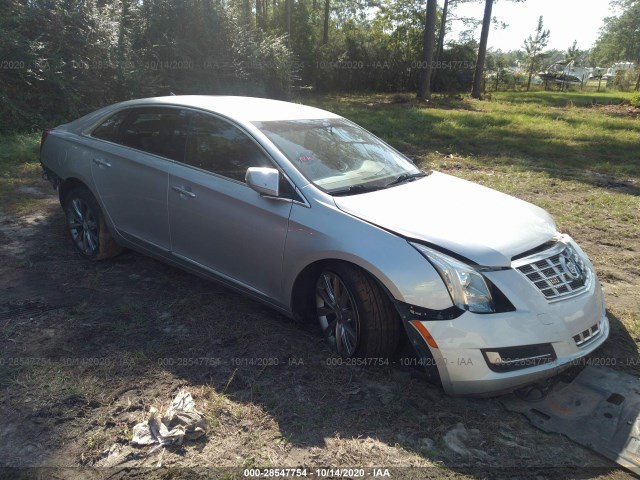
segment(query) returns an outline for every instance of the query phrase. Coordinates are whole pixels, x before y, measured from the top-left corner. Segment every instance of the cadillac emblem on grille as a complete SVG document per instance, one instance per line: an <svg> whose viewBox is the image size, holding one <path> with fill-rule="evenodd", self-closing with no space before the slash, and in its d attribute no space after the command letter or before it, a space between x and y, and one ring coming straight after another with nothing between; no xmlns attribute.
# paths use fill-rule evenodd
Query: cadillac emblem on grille
<svg viewBox="0 0 640 480"><path fill-rule="evenodd" d="M582 274L578 266L563 252L560 256L559 260L564 274L572 280L580 278Z"/></svg>

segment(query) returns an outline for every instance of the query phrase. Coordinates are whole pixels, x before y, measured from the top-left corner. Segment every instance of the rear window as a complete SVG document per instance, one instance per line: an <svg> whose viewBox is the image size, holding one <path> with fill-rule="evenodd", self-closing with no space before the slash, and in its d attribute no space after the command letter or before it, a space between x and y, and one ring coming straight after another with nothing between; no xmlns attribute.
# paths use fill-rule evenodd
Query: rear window
<svg viewBox="0 0 640 480"><path fill-rule="evenodd" d="M121 130L119 143L134 148L175 160L183 161L185 152L188 121L187 111L179 108L141 108L133 110L127 118Z"/></svg>
<svg viewBox="0 0 640 480"><path fill-rule="evenodd" d="M111 116L94 129L91 135L94 137L113 142L117 142L119 129L127 115L129 114L130 110L123 110Z"/></svg>
<svg viewBox="0 0 640 480"><path fill-rule="evenodd" d="M134 108L121 111L108 118L92 131L91 136L175 160L183 161L185 152L188 118L187 111L179 108L159 107L149 107L145 108Z"/></svg>

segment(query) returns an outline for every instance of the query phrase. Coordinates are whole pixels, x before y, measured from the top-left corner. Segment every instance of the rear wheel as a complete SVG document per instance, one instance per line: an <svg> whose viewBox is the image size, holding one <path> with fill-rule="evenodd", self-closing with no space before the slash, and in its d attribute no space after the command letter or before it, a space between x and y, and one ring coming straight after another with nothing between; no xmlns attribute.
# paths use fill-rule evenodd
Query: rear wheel
<svg viewBox="0 0 640 480"><path fill-rule="evenodd" d="M371 277L359 268L344 264L336 264L322 270L317 278L315 294L317 317L325 336L336 352L345 357L362 357L379 358L391 356L397 347L399 336L399 319L387 295Z"/></svg>
<svg viewBox="0 0 640 480"><path fill-rule="evenodd" d="M97 202L89 190L85 187L78 187L71 190L65 197L64 206L69 234L77 251L86 258L97 260L108 258L118 254L123 250L112 238L106 226L102 212Z"/></svg>

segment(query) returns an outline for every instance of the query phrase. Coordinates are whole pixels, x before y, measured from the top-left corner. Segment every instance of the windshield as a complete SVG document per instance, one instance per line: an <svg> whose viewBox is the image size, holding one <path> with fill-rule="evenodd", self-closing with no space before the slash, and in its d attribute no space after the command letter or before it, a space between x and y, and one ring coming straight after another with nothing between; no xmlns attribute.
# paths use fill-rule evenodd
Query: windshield
<svg viewBox="0 0 640 480"><path fill-rule="evenodd" d="M357 193L383 188L399 183L398 179L422 174L411 161L370 133L345 119L333 119L253 122L280 150L305 177L317 186L332 194Z"/></svg>

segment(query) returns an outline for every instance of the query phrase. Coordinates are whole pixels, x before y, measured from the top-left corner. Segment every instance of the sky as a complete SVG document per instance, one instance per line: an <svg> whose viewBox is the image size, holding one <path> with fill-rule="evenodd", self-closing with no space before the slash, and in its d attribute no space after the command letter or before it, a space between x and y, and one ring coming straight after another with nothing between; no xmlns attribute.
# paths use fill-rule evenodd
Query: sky
<svg viewBox="0 0 640 480"><path fill-rule="evenodd" d="M535 35L538 19L542 15L545 30L550 30L548 49L566 50L577 39L579 49L585 50L592 47L599 35L599 31L603 24L603 19L616 13L609 5L609 0L527 0L523 3L516 3L506 0L495 0L491 14L500 21L507 23L508 27L504 30L492 28L489 34L488 46L505 51L521 49L526 38L530 35ZM468 16L482 19L484 11L484 2L459 5L455 10L456 16ZM452 35L454 39L462 28L460 22L454 22ZM443 0L438 0L439 7L443 6ZM475 36L479 38L479 27Z"/></svg>

